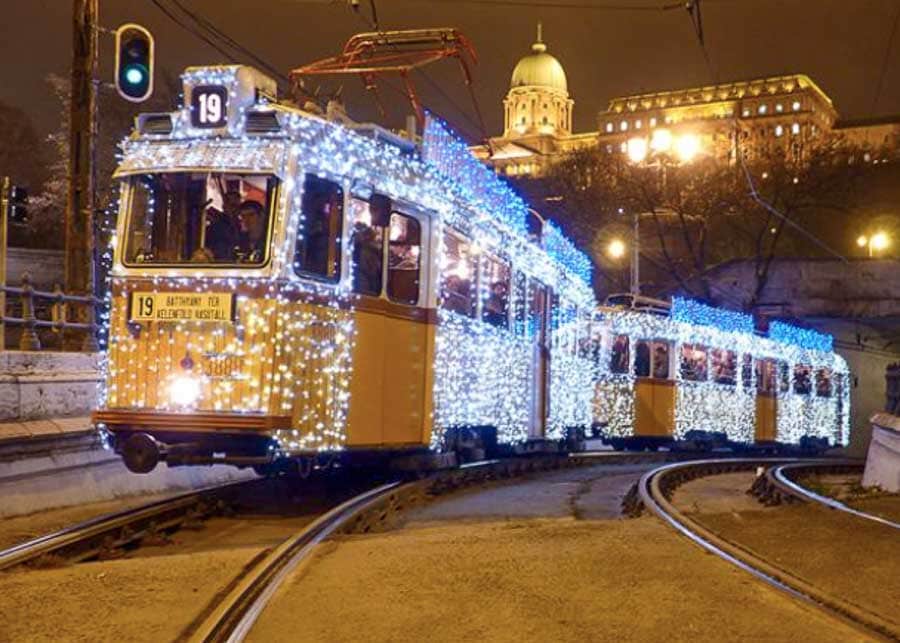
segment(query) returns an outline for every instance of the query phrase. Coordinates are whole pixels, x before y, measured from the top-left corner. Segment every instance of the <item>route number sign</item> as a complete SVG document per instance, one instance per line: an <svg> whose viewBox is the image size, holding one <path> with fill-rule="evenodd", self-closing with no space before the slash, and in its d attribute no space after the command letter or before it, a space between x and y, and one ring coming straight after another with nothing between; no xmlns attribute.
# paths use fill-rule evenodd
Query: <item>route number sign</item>
<svg viewBox="0 0 900 643"><path fill-rule="evenodd" d="M131 296L129 321L140 322L228 322L233 321L234 305L234 293L164 293L132 292Z"/></svg>
<svg viewBox="0 0 900 643"><path fill-rule="evenodd" d="M214 85L200 85L193 88L191 95L191 122L194 127L203 128L213 128L224 127L227 122L227 111L228 91L226 87Z"/></svg>

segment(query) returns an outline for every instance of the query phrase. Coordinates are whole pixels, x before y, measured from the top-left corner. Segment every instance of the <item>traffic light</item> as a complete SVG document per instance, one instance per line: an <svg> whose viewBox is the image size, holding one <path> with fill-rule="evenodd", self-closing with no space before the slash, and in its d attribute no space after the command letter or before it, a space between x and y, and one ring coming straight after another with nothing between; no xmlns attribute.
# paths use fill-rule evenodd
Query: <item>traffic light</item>
<svg viewBox="0 0 900 643"><path fill-rule="evenodd" d="M153 88L153 73L154 41L150 32L140 25L129 23L119 27L116 32L115 84L119 95L132 102L141 102L145 100L151 95Z"/></svg>
<svg viewBox="0 0 900 643"><path fill-rule="evenodd" d="M5 176L0 178L0 211L9 221L17 223L25 223L27 220L27 204L28 194L25 188L11 184L10 178Z"/></svg>
<svg viewBox="0 0 900 643"><path fill-rule="evenodd" d="M27 220L27 204L28 194L26 189L20 186L13 185L9 187L8 200L8 220L17 223L25 223Z"/></svg>

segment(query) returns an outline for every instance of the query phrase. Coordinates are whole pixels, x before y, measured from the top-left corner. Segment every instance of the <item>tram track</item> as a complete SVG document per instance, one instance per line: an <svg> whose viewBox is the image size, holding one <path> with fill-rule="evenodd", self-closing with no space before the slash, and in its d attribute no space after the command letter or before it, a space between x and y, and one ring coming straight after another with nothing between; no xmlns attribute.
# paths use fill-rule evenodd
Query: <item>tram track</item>
<svg viewBox="0 0 900 643"><path fill-rule="evenodd" d="M556 455L497 459L466 464L459 468L437 472L418 480L389 483L362 493L328 511L260 559L219 600L216 605L208 607L201 620L191 625L181 638L196 643L235 643L243 641L280 587L289 576L308 561L316 546L336 533L368 533L389 528L402 512L425 503L435 497L473 486L561 468L598 465L597 457L568 457ZM650 457L624 453L621 458L602 456L617 463L653 460L668 456L655 454Z"/></svg>
<svg viewBox="0 0 900 643"><path fill-rule="evenodd" d="M753 489L754 493L768 504L797 501L814 503L866 520L872 521L893 529L900 529L900 523L854 508L834 498L817 493L800 483L805 476L814 475L852 473L861 473L864 465L853 461L837 463L795 463L770 467L765 475Z"/></svg>
<svg viewBox="0 0 900 643"><path fill-rule="evenodd" d="M16 567L38 564L42 561L59 563L80 561L97 557L111 556L114 551L149 538L160 536L177 528L187 522L209 515L221 507L228 498L242 488L260 481L250 480L215 485L89 519L0 551L0 571L6 571Z"/></svg>
<svg viewBox="0 0 900 643"><path fill-rule="evenodd" d="M643 475L636 488L642 507L650 511L700 547L747 572L768 585L794 598L814 607L868 635L881 640L900 641L900 630L896 624L864 606L836 596L769 559L758 554L741 544L710 529L677 508L672 500L675 490L688 481L711 475L753 470L761 466L772 468L792 466L812 466L810 462L799 462L795 459L747 458L728 458L690 461L666 464ZM848 463L823 462L823 466L843 466Z"/></svg>

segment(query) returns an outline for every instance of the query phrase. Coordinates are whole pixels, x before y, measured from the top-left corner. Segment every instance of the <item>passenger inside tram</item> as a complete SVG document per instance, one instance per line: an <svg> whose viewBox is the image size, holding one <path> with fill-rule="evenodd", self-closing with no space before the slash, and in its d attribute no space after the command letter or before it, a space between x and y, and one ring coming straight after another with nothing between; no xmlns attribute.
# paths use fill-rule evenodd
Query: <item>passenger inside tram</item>
<svg viewBox="0 0 900 643"><path fill-rule="evenodd" d="M124 260L126 264L251 264L260 265L265 261L267 233L269 224L268 205L271 201L276 181L275 177L210 172L204 173L171 172L137 176L131 179L126 243Z"/></svg>
<svg viewBox="0 0 900 643"><path fill-rule="evenodd" d="M492 325L499 327L505 327L508 323L508 295L506 283L501 281L492 283L490 295L485 303L485 309L484 320Z"/></svg>

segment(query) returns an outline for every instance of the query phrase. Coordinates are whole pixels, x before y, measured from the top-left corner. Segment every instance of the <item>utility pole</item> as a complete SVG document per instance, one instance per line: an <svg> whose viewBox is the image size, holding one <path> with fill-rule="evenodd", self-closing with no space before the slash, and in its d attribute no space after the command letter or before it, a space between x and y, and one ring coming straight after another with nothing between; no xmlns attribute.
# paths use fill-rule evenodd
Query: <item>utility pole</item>
<svg viewBox="0 0 900 643"><path fill-rule="evenodd" d="M97 99L95 82L98 56L98 0L73 0L73 53L71 73L69 155L69 184L65 222L65 291L70 294L94 295L93 218L95 195L95 151ZM94 332L89 332L80 346L76 338L69 334L65 342L68 349L98 350ZM93 324L94 314L92 306L86 306L85 322Z"/></svg>

